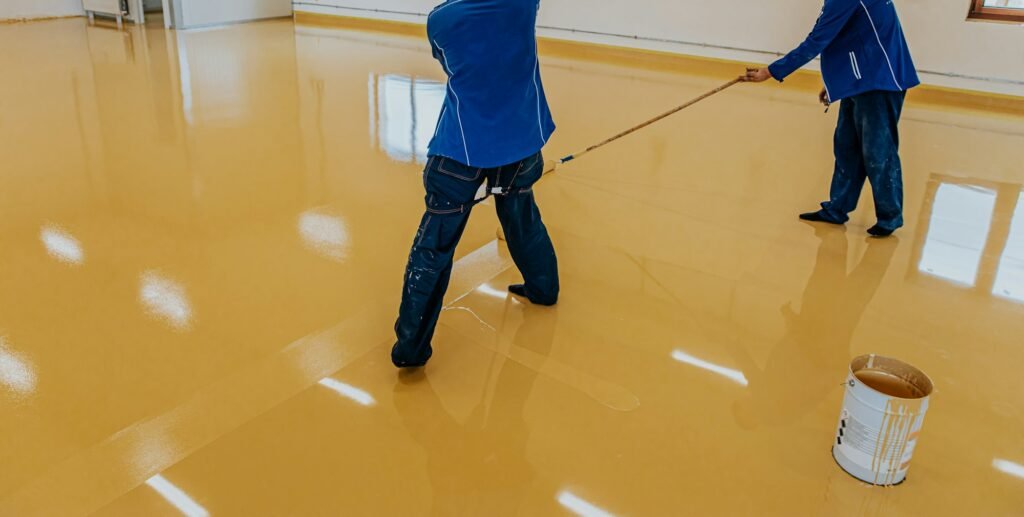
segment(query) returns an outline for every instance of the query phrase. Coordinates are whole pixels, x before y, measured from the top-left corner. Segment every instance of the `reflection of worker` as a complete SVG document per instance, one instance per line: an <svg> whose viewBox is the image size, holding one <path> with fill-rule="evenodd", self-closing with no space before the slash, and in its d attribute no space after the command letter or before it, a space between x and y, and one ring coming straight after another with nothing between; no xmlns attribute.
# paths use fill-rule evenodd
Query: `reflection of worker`
<svg viewBox="0 0 1024 517"><path fill-rule="evenodd" d="M447 95L433 140L430 144L425 172L426 209L409 258L392 359L397 367L423 366L432 356L431 342L449 280L454 252L468 220L478 188L486 181L490 192L496 193L496 208L512 258L524 277L524 284L510 286L509 291L540 305L555 305L560 289L555 252L532 193L532 186L541 176L545 165L540 151L554 130L540 76L535 29L538 0L450 0L434 9L428 19L428 33L433 52L448 76Z"/></svg>
<svg viewBox="0 0 1024 517"><path fill-rule="evenodd" d="M872 300L888 269L898 244L898 240L869 240L864 256L853 272L847 274L847 239L844 231L819 226L815 233L821 241L814 270L804 291L798 315L787 303L782 309L787 329L785 335L774 348L763 370L741 351L742 368L749 382L748 397L736 405L736 417L744 427L753 427L758 424L776 425L789 423L804 412L811 410L841 382L850 362L850 344L867 306Z"/></svg>
<svg viewBox="0 0 1024 517"><path fill-rule="evenodd" d="M525 418L526 405L538 375L537 371L496 356L496 369L489 376L496 375L491 396L484 395L465 423L460 423L447 412L422 371L403 375L395 386L394 404L411 436L428 455L427 468L433 490L434 505L431 515L501 516L524 514L520 507L537 483L537 475L527 456L527 445L531 430ZM516 332L513 345L546 357L551 349L557 321L557 312L529 306L523 307L523 323Z"/></svg>
<svg viewBox="0 0 1024 517"><path fill-rule="evenodd" d="M773 77L780 81L820 54L822 75L826 85L819 97L824 105L842 100L834 141L835 165L829 201L822 203L822 210L801 215L801 219L838 224L844 224L857 205L865 180L870 180L876 209L877 224L867 231L874 236L888 236L903 225L903 188L901 164L898 153L899 139L898 126L906 91L920 83L892 0L826 0L821 14L813 30L805 41L789 54L766 68L747 70L746 81L761 82Z"/></svg>

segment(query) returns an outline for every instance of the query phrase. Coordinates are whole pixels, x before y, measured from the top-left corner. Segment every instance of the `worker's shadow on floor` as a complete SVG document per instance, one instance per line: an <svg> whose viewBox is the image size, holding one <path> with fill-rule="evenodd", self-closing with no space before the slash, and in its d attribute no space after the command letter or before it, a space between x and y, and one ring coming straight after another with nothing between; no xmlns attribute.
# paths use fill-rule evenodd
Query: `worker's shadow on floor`
<svg viewBox="0 0 1024 517"><path fill-rule="evenodd" d="M527 456L527 447L531 430L524 413L539 372L512 361L502 354L495 354L490 366L487 386L466 422L461 423L446 411L425 370L421 369L403 373L394 387L394 405L410 435L428 455L428 473L433 491L432 515L482 515L493 516L521 514L521 505L540 481ZM522 347L545 357L551 352L557 322L557 310L520 304L509 301L505 310L522 310L522 321L512 340L511 346Z"/></svg>
<svg viewBox="0 0 1024 517"><path fill-rule="evenodd" d="M804 291L798 313L789 302L780 308L787 328L785 334L773 349L764 367L760 368L742 346L733 346L734 353L749 383L745 397L736 402L733 409L736 420L744 429L792 424L794 420L814 409L844 381L851 358L851 341L866 309L874 297L891 263L899 243L898 238L867 239L867 248L863 257L851 272L847 274L848 240L844 227L812 225L820 242L815 266Z"/></svg>

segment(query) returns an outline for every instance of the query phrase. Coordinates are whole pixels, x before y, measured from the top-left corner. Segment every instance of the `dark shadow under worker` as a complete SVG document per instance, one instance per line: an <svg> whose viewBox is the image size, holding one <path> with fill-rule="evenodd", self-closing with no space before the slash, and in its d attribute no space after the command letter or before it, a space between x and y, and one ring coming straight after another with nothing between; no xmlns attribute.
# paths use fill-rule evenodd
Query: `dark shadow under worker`
<svg viewBox="0 0 1024 517"><path fill-rule="evenodd" d="M443 303L453 265L454 252L466 226L479 188L486 182L487 192L495 195L496 208L511 256L524 277L524 284L509 286L509 291L539 305L555 305L560 290L555 252L533 196L532 186L543 175L544 163L541 150L555 129L545 96L540 75L536 38L537 0L450 0L436 7L428 17L427 29L433 53L448 76L446 97L434 136L430 143L424 177L426 208L411 251L405 276L401 306L395 328L398 339L392 350L392 363L403 368L424 366L432 355L431 341Z"/></svg>
<svg viewBox="0 0 1024 517"><path fill-rule="evenodd" d="M901 26L893 0L826 0L821 14L808 38L793 51L766 68L748 69L745 80L759 83L773 77L780 81L821 54L821 70L825 86L818 98L827 106L833 102L842 100L834 141L835 165L829 198L819 211L801 214L801 219L843 225L857 206L865 180L870 180L878 221L867 233L877 237L888 236L903 225L903 187L898 126L907 90L920 84Z"/></svg>

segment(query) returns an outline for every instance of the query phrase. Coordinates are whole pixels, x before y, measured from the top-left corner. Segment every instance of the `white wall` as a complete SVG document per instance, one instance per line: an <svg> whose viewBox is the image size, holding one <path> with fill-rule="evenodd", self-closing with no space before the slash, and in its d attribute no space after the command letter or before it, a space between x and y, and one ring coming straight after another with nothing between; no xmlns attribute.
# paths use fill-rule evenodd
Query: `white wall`
<svg viewBox="0 0 1024 517"><path fill-rule="evenodd" d="M612 2L597 0L542 0L541 33L546 36L762 63L766 63L798 44L811 28L820 10L820 0L735 0L726 2L699 0L636 0ZM925 82L940 85L1024 95L1024 25L1016 25L965 21L970 0L896 0L915 60ZM295 11L380 18L423 23L424 16L440 0L296 0Z"/></svg>
<svg viewBox="0 0 1024 517"><path fill-rule="evenodd" d="M180 0L181 9L184 19L184 27L189 28L276 17L289 16L292 12L292 0Z"/></svg>
<svg viewBox="0 0 1024 517"><path fill-rule="evenodd" d="M66 16L84 15L81 0L0 0L0 20L11 19L27 19Z"/></svg>

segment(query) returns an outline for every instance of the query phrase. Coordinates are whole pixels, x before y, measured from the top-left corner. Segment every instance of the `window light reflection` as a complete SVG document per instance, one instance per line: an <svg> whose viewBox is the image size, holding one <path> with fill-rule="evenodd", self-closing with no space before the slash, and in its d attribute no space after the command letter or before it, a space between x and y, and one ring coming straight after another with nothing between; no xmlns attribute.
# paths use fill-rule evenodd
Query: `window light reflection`
<svg viewBox="0 0 1024 517"><path fill-rule="evenodd" d="M371 82L375 81L370 90L372 96L371 105L376 111L376 119L371 125L371 130L376 130L375 138L379 146L391 159L407 162L425 163L427 148L436 128L446 93L444 84L436 81L394 74L371 76Z"/></svg>
<svg viewBox="0 0 1024 517"><path fill-rule="evenodd" d="M967 185L941 184L936 193L928 233L918 268L922 272L971 287L975 285L981 259L990 228L996 197L994 190Z"/></svg>
<svg viewBox="0 0 1024 517"><path fill-rule="evenodd" d="M1024 192L1022 192L1018 199L1005 249L1002 255L993 287L993 295L1019 302L1024 302Z"/></svg>

